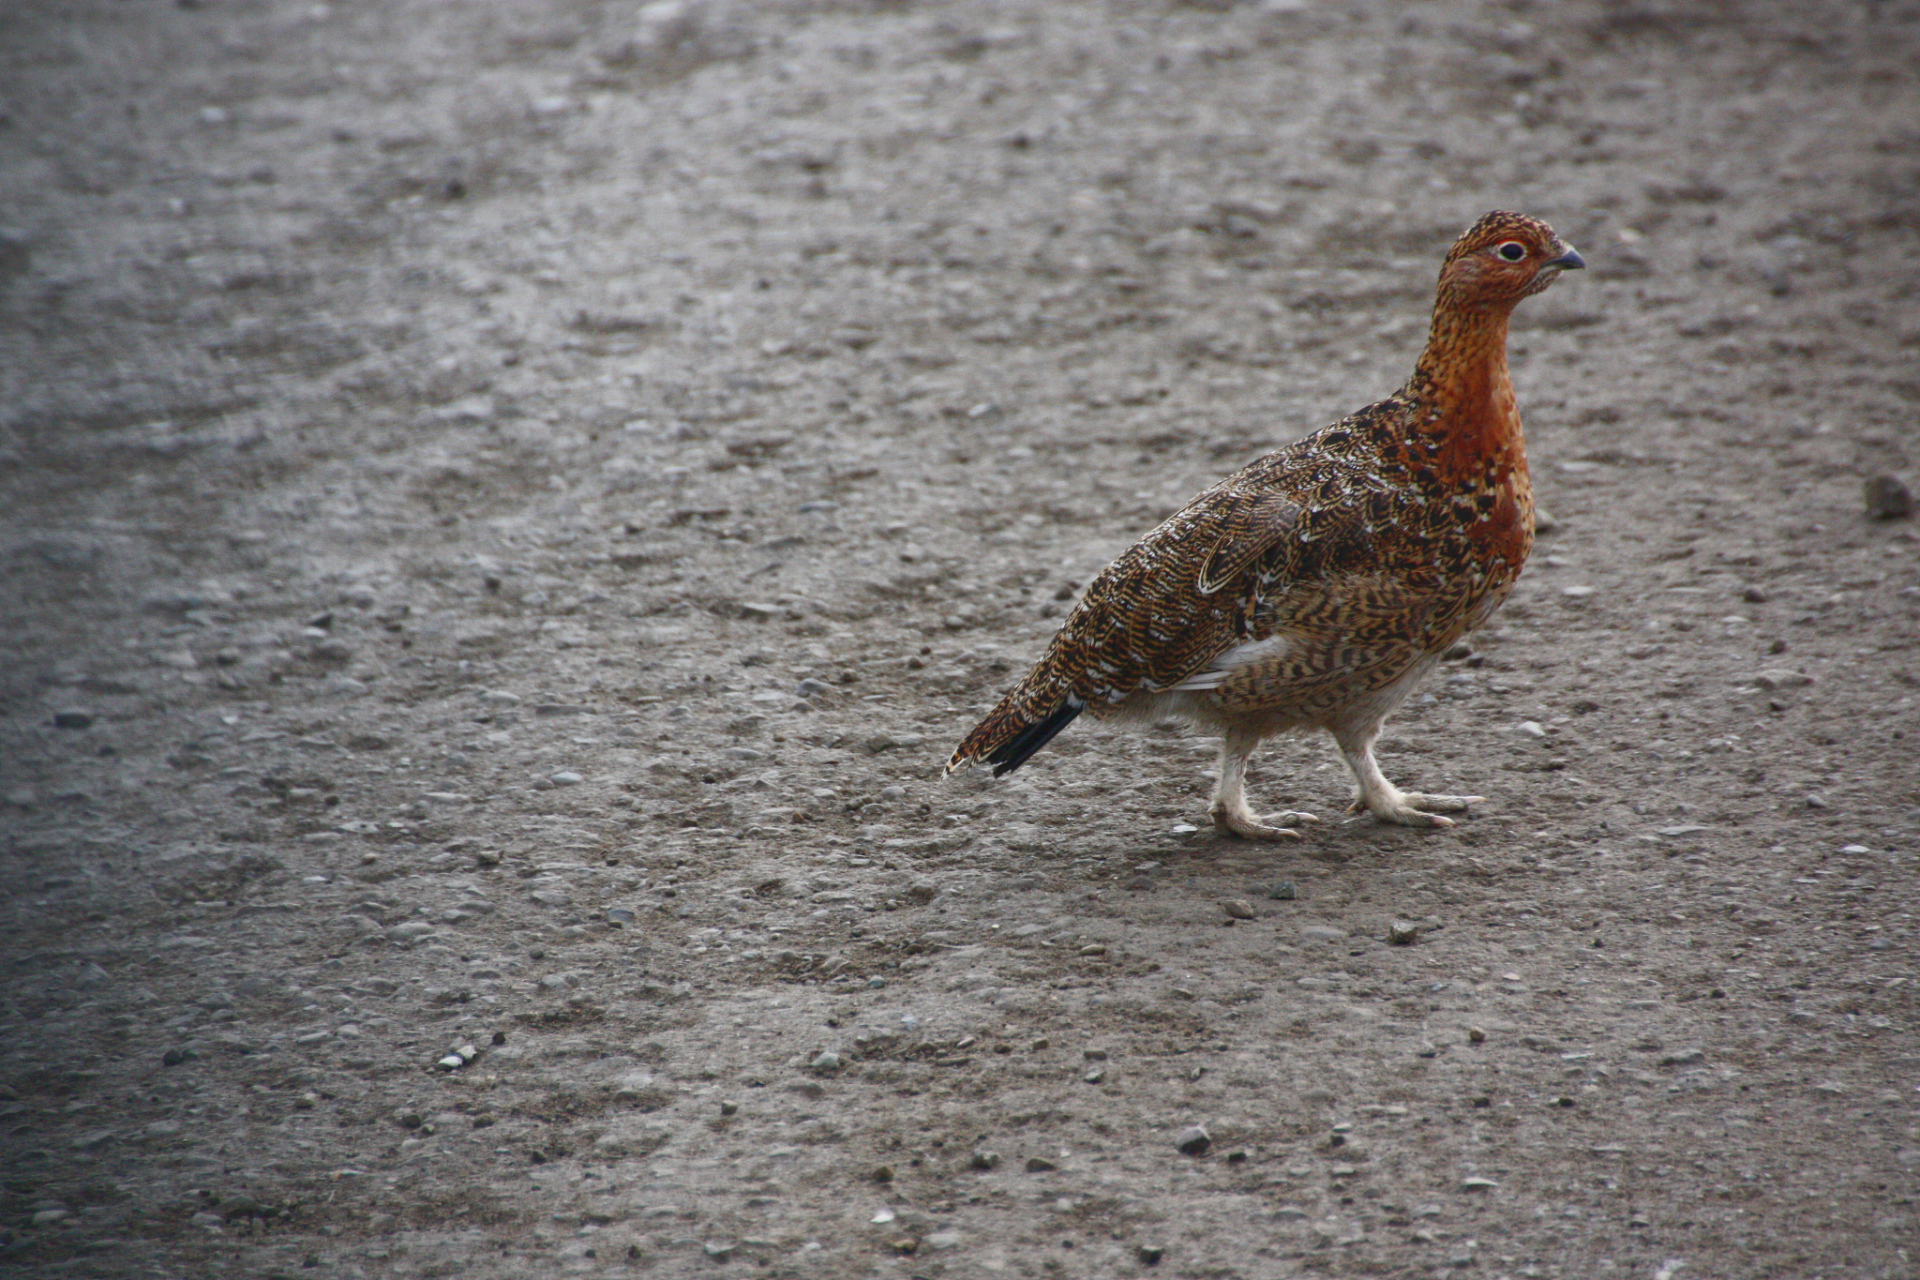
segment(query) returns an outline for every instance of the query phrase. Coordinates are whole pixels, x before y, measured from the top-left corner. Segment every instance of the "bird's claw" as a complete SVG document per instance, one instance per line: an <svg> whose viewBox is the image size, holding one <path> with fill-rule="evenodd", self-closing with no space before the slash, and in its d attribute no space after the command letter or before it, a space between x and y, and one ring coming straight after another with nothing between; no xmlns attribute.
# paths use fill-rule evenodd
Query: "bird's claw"
<svg viewBox="0 0 1920 1280"><path fill-rule="evenodd" d="M1314 814L1297 811L1287 811L1258 817L1248 811L1238 813L1223 810L1213 813L1214 823L1222 834L1246 839L1271 841L1287 839L1299 840L1303 838L1297 830L1279 824L1293 821L1316 822L1322 821Z"/></svg>
<svg viewBox="0 0 1920 1280"><path fill-rule="evenodd" d="M1391 797L1381 798L1370 804L1366 797L1357 797L1346 811L1351 815L1370 813L1379 822L1415 827L1446 828L1456 825L1452 819L1440 816L1441 812L1466 812L1471 805L1484 803L1485 797L1476 796L1437 795L1422 793L1399 793Z"/></svg>

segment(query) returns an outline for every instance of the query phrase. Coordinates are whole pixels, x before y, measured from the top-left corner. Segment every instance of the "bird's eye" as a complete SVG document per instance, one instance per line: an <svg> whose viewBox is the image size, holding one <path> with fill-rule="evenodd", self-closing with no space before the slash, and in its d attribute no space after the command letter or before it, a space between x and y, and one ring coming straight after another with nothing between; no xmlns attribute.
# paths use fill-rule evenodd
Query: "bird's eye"
<svg viewBox="0 0 1920 1280"><path fill-rule="evenodd" d="M1502 259L1508 262L1518 262L1525 258L1527 253L1525 246L1518 242L1509 241L1498 246L1495 251Z"/></svg>

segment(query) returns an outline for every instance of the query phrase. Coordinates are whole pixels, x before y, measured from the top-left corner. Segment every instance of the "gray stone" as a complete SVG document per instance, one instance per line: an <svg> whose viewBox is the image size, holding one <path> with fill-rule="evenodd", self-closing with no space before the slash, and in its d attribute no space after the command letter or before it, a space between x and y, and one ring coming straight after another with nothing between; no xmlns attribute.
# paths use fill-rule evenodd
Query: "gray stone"
<svg viewBox="0 0 1920 1280"><path fill-rule="evenodd" d="M1869 518L1886 520L1912 518L1916 509L1914 496L1905 484L1896 477L1884 474L1869 478L1864 482L1863 489L1866 514Z"/></svg>
<svg viewBox="0 0 1920 1280"><path fill-rule="evenodd" d="M1254 910L1249 902L1243 899L1224 900L1220 905L1229 918L1237 920L1252 920L1256 917Z"/></svg>
<svg viewBox="0 0 1920 1280"><path fill-rule="evenodd" d="M1183 1154L1196 1157L1204 1155L1211 1149L1212 1140L1206 1129L1198 1124L1182 1130L1176 1137L1176 1149Z"/></svg>

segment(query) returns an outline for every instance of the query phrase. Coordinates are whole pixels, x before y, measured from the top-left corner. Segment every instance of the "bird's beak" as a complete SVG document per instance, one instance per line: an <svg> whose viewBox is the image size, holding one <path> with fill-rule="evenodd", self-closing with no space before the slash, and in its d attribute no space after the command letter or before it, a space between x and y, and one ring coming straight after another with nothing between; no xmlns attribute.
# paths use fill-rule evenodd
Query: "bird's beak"
<svg viewBox="0 0 1920 1280"><path fill-rule="evenodd" d="M1564 250L1560 255L1546 261L1543 265L1549 267L1555 267L1563 269L1583 269L1586 265L1582 257L1570 246L1563 245L1559 246Z"/></svg>

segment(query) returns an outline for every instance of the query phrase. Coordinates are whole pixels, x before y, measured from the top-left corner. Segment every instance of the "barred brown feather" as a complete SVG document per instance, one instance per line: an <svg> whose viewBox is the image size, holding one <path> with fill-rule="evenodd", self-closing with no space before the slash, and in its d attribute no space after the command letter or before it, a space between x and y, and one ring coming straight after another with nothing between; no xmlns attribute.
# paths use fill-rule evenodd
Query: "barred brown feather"
<svg viewBox="0 0 1920 1280"><path fill-rule="evenodd" d="M1355 774L1360 804L1385 821L1447 826L1436 810L1458 810L1477 798L1402 793L1381 776L1370 751L1383 720L1445 649L1487 617L1509 593L1532 547L1533 507L1520 424L1506 365L1506 322L1515 304L1583 262L1544 222L1500 211L1481 219L1458 239L1443 263L1429 341L1408 384L1392 396L1256 461L1199 495L1115 560L1095 579L1034 668L960 744L946 769L987 762L1000 774L1017 767L1079 714L1182 714L1223 734L1222 768L1212 813L1222 830L1262 838L1295 833L1254 818L1241 792L1247 758L1262 738L1293 729L1323 728L1333 733Z"/></svg>

